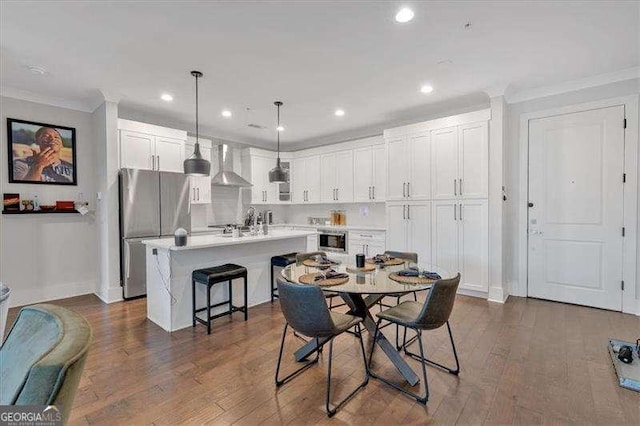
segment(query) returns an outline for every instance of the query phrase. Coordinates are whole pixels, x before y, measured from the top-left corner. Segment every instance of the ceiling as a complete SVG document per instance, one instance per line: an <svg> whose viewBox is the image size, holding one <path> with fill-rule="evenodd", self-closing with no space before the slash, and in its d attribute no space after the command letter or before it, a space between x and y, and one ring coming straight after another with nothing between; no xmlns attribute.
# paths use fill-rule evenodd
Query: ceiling
<svg viewBox="0 0 640 426"><path fill-rule="evenodd" d="M505 87L515 92L639 66L639 3L634 1L559 1L553 2L479 1L350 1L134 2L1 1L1 88L30 92L95 108L104 95L120 100L121 108L134 114L164 117L170 122L193 125L195 112L193 68L205 73L200 83L200 122L208 135L272 147L275 139L275 100L282 100L283 144L311 145L331 137L418 119L435 106L465 107L486 100L485 90ZM406 4L415 11L415 19L406 25L394 22L395 11ZM419 92L421 84L429 83L436 89L428 96ZM36 75L27 68L33 65L46 69L45 75ZM164 91L175 96L170 104L159 99ZM222 118L221 111L226 108L233 112L233 118ZM344 118L333 115L336 107L346 110ZM247 124L256 124L267 128L253 129Z"/></svg>

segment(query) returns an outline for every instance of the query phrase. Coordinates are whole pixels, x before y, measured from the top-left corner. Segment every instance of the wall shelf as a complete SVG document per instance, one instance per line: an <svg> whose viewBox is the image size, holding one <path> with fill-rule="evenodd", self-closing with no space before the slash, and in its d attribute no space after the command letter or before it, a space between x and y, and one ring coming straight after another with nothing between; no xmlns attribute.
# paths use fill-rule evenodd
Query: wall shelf
<svg viewBox="0 0 640 426"><path fill-rule="evenodd" d="M7 214L8 215L19 215L42 214L64 214L62 213L71 214L79 214L78 210L44 210L32 211L34 210L29 211L25 210L19 211L9 211L3 210L2 213L3 215Z"/></svg>

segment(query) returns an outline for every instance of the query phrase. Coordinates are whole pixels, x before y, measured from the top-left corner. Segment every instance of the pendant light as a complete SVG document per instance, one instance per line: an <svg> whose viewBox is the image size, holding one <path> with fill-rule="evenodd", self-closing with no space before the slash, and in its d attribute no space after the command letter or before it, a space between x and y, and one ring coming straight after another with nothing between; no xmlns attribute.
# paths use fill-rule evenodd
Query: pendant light
<svg viewBox="0 0 640 426"><path fill-rule="evenodd" d="M281 167L280 152L280 108L284 103L277 101L273 103L277 108L277 162L275 167L269 171L269 182L274 183L285 183L289 181L288 172Z"/></svg>
<svg viewBox="0 0 640 426"><path fill-rule="evenodd" d="M204 76L200 71L191 71L191 75L195 78L196 98L196 141L193 155L184 161L183 165L185 174L193 176L209 176L211 164L208 160L203 158L200 151L199 140L199 127L198 104L198 79Z"/></svg>

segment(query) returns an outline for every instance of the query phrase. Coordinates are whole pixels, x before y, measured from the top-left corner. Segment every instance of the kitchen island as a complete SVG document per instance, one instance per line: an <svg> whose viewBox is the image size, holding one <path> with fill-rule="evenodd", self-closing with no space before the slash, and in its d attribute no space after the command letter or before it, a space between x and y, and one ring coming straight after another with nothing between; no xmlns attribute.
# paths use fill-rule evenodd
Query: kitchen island
<svg viewBox="0 0 640 426"><path fill-rule="evenodd" d="M288 253L307 251L307 237L316 235L314 231L278 230L270 230L268 235L245 236L234 238L227 234L190 236L186 246L175 246L173 238L152 239L142 241L146 246L147 300L147 317L167 331L175 331L192 325L192 314L191 301L192 293L191 275L194 270L229 263L233 263L246 267L248 271L248 305L253 306L270 300L270 261L272 256ZM212 304L228 300L227 284L222 283L213 287L211 291ZM234 286L233 296L235 305L242 305L244 297L239 280ZM206 298L205 286L196 286L198 307L204 306ZM213 313L224 311L224 307L213 309ZM229 321L228 317L216 321Z"/></svg>

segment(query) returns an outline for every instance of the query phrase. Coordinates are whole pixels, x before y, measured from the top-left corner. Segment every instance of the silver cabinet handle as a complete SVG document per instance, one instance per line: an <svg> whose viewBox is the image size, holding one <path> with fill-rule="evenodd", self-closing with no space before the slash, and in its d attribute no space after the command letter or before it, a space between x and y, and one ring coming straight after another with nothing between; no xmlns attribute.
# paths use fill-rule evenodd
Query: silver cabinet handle
<svg viewBox="0 0 640 426"><path fill-rule="evenodd" d="M375 186L372 187L372 191L373 197L371 198L375 200L376 196L375 198Z"/></svg>
<svg viewBox="0 0 640 426"><path fill-rule="evenodd" d="M157 159L157 169L155 169L159 171L160 169L160 157L158 154Z"/></svg>
<svg viewBox="0 0 640 426"><path fill-rule="evenodd" d="M461 202L459 206L460 210L459 216L461 221L463 220L463 205Z"/></svg>
<svg viewBox="0 0 640 426"><path fill-rule="evenodd" d="M410 188L410 182L407 182L407 197L411 197Z"/></svg>
<svg viewBox="0 0 640 426"><path fill-rule="evenodd" d="M406 197L406 182L403 182L403 197Z"/></svg>
<svg viewBox="0 0 640 426"><path fill-rule="evenodd" d="M410 205L407 205L407 219L411 220L409 219L411 219L410 214Z"/></svg>
<svg viewBox="0 0 640 426"><path fill-rule="evenodd" d="M339 188L336 188L336 200L339 200Z"/></svg>
<svg viewBox="0 0 640 426"><path fill-rule="evenodd" d="M152 170L155 170L155 155L153 155L151 156L152 160Z"/></svg>
<svg viewBox="0 0 640 426"><path fill-rule="evenodd" d="M460 194L462 197L463 193L463 182L461 177L459 180L459 186Z"/></svg>
<svg viewBox="0 0 640 426"><path fill-rule="evenodd" d="M199 188L197 188L197 200L199 201L200 200L199 193Z"/></svg>
<svg viewBox="0 0 640 426"><path fill-rule="evenodd" d="M406 219L406 205L403 205L403 219L407 220Z"/></svg>
<svg viewBox="0 0 640 426"><path fill-rule="evenodd" d="M371 186L369 186L368 189L368 197L371 201L372 198L371 191Z"/></svg>
<svg viewBox="0 0 640 426"><path fill-rule="evenodd" d="M454 220L457 220L457 210L455 204L454 206L454 210L453 208L454 216Z"/></svg>
<svg viewBox="0 0 640 426"><path fill-rule="evenodd" d="M454 195L457 196L457 179L454 179Z"/></svg>
<svg viewBox="0 0 640 426"><path fill-rule="evenodd" d="M334 189L334 200L338 200L338 191L337 189L338 188Z"/></svg>

